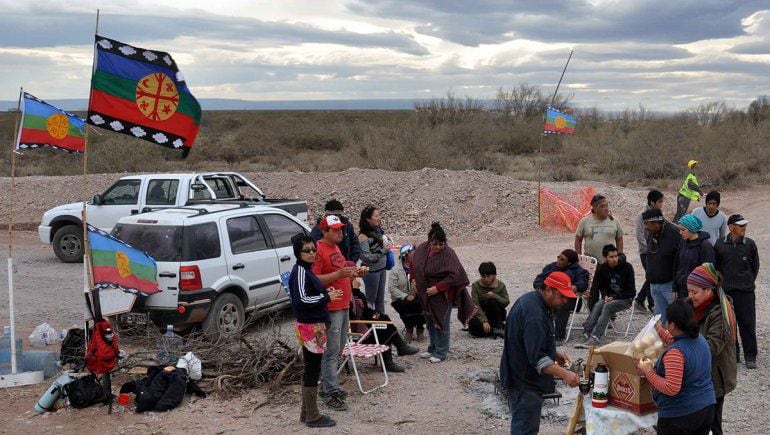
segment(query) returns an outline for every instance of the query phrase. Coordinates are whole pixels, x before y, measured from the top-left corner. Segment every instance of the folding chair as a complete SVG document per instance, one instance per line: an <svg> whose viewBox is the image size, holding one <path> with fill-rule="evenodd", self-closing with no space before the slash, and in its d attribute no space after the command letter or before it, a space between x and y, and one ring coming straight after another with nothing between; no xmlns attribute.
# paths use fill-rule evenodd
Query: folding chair
<svg viewBox="0 0 770 435"><path fill-rule="evenodd" d="M618 313L619 314L627 312L628 314L628 321L624 333L618 333L615 321L611 320L608 324L607 328L605 331L605 336L609 335L610 325L612 325L612 336L627 338L632 331L633 321L635 310L635 305L632 301L631 308Z"/></svg>
<svg viewBox="0 0 770 435"><path fill-rule="evenodd" d="M389 345L380 344L377 332L378 329L386 329L388 325L393 325L392 321L364 320L350 320L351 327L354 325L369 325L365 332L361 334L353 332L348 332L347 343L342 353L345 358L343 362L338 369L337 373L339 373L349 360L353 367L353 371L360 391L365 394L384 387L388 384L388 375L383 356L383 353L391 349ZM376 364L378 358L384 377L385 382L369 390L364 390L356 362L356 358L374 358ZM362 342L373 335L375 343L364 343Z"/></svg>
<svg viewBox="0 0 770 435"><path fill-rule="evenodd" d="M587 270L589 274L588 284L588 288L586 291L590 292L590 290L596 269L598 264L598 260L593 257L582 254L578 256L580 266ZM578 306L579 306L578 301L576 301L574 310L573 310L565 339L565 342L569 340L577 312Z"/></svg>

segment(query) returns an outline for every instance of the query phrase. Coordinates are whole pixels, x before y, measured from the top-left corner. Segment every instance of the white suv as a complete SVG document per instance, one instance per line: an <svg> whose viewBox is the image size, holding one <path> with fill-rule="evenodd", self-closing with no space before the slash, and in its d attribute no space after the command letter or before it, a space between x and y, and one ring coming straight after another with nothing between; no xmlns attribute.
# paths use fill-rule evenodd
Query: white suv
<svg viewBox="0 0 770 435"><path fill-rule="evenodd" d="M280 283L280 275L290 271L295 262L290 238L299 233L309 234L310 230L304 222L283 210L271 207L229 203L198 205L163 209L125 217L119 220L112 232L113 236L149 253L157 262L157 278L161 292L144 299L144 306L135 306L133 311L146 311L156 325L192 326L201 323L204 333L214 335L229 335L243 328L246 311L270 311L285 308L290 302Z"/></svg>

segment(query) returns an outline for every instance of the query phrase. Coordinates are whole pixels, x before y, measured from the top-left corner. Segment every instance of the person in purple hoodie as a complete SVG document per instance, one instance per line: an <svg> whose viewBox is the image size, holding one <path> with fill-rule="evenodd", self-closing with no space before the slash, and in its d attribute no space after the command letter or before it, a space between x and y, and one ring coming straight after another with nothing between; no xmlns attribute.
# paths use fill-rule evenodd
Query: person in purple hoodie
<svg viewBox="0 0 770 435"><path fill-rule="evenodd" d="M715 249L709 241L710 235L706 232L702 230L703 225L701 220L692 214L688 214L681 217L679 221L679 231L682 238L675 258L674 265L673 293L675 298L684 300L687 296L687 278L694 269L704 263L711 263L715 262Z"/></svg>

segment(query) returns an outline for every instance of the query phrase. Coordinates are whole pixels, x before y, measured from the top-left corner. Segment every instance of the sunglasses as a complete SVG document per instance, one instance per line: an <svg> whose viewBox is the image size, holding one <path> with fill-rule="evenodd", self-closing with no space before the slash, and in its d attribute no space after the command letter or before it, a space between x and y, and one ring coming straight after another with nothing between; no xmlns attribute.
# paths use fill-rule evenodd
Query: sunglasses
<svg viewBox="0 0 770 435"><path fill-rule="evenodd" d="M301 250L300 251L300 252L305 254L316 253L317 251L318 250L314 247L310 248L305 248Z"/></svg>

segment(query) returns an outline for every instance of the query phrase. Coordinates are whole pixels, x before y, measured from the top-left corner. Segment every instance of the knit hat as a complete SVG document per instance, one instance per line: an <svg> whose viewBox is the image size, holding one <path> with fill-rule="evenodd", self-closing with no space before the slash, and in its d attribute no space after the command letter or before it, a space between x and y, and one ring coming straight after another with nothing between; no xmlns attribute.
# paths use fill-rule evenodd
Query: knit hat
<svg viewBox="0 0 770 435"><path fill-rule="evenodd" d="M578 254L572 249L565 249L559 254L565 256L571 265L572 264L578 262Z"/></svg>
<svg viewBox="0 0 770 435"><path fill-rule="evenodd" d="M695 268L690 274L687 279L687 283L688 285L692 284L702 289L711 289L717 286L718 282L718 275L713 263L703 263L703 264Z"/></svg>
<svg viewBox="0 0 770 435"><path fill-rule="evenodd" d="M405 257L411 252L415 250L414 246L410 244L406 244L402 246L401 247L399 251L399 259L403 259Z"/></svg>
<svg viewBox="0 0 770 435"><path fill-rule="evenodd" d="M686 214L679 219L679 224L692 233L696 233L702 229L703 225L702 221L697 217L691 214Z"/></svg>

